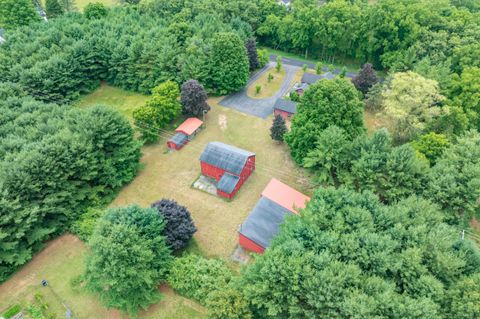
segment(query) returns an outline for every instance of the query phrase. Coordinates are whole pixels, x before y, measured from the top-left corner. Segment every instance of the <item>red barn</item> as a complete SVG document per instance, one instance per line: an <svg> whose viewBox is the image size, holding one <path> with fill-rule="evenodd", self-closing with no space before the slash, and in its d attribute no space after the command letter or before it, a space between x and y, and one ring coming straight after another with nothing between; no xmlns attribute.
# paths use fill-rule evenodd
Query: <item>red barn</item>
<svg viewBox="0 0 480 319"><path fill-rule="evenodd" d="M261 254L269 245L272 239L278 234L280 224L282 224L286 216L299 215L299 210L305 208L310 198L276 179L272 179L262 193L261 197L254 208L239 229L239 244L246 249Z"/></svg>
<svg viewBox="0 0 480 319"><path fill-rule="evenodd" d="M217 195L230 199L234 196L255 169L255 153L250 152L236 147L219 142L210 142L207 145L200 158L202 175L215 179L217 183Z"/></svg>
<svg viewBox="0 0 480 319"><path fill-rule="evenodd" d="M287 120L291 119L296 112L296 103L290 100L287 100L279 98L280 99L277 99L274 105L274 116L279 115L281 116L285 119L283 120Z"/></svg>
<svg viewBox="0 0 480 319"><path fill-rule="evenodd" d="M198 132L203 123L204 122L196 118L188 118L175 130L176 134L172 138L167 141L167 146L171 149L179 150L191 140Z"/></svg>

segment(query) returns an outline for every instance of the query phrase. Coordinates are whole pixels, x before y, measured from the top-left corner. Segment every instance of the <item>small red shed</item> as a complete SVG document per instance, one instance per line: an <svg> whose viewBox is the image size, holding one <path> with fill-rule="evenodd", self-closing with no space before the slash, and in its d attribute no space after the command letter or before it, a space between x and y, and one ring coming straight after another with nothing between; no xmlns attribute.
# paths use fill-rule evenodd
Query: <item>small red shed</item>
<svg viewBox="0 0 480 319"><path fill-rule="evenodd" d="M279 98L276 101L273 108L274 108L274 116L279 115L281 116L285 119L283 120L287 120L291 119L296 112L296 103L290 100L287 100Z"/></svg>
<svg viewBox="0 0 480 319"><path fill-rule="evenodd" d="M246 249L261 254L268 247L272 239L278 234L280 224L282 224L286 216L295 215L299 215L299 210L305 208L310 198L276 179L272 179L262 193L261 197L252 211L239 229L239 244Z"/></svg>
<svg viewBox="0 0 480 319"><path fill-rule="evenodd" d="M167 147L175 150L179 150L191 140L197 134L201 127L204 122L194 117L186 119L175 131L176 133L172 138L167 141Z"/></svg>
<svg viewBox="0 0 480 319"><path fill-rule="evenodd" d="M255 169L255 153L251 152L229 145L219 142L210 142L207 145L200 158L202 174L213 179L217 182L217 195L230 199L234 197L237 192Z"/></svg>

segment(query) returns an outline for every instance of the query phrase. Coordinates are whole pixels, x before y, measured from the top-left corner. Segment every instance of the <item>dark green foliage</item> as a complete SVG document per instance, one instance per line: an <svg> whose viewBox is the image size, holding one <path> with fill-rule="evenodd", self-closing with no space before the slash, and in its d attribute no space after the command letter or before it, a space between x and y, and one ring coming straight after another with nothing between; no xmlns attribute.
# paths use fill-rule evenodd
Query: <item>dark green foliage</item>
<svg viewBox="0 0 480 319"><path fill-rule="evenodd" d="M214 259L208 259L192 254L175 259L171 266L171 270L168 278L168 282L170 286L184 296L195 300L204 305L210 293L216 290L222 289L230 280L232 275L230 271L223 261Z"/></svg>
<svg viewBox="0 0 480 319"><path fill-rule="evenodd" d="M372 65L369 63L365 63L367 64L364 64L358 75L353 78L352 82L358 90L364 94L366 94L370 88L378 82L378 79Z"/></svg>
<svg viewBox="0 0 480 319"><path fill-rule="evenodd" d="M11 29L22 26L27 25L33 22L40 21L40 17L36 11L32 1L30 0L0 0L0 28Z"/></svg>
<svg viewBox="0 0 480 319"><path fill-rule="evenodd" d="M292 156L297 163L302 164L307 154L314 148L320 132L333 124L343 129L349 138L353 138L364 133L365 129L363 123L363 110L364 106L359 97L359 94L352 84L343 79L336 79L331 81L322 80L310 86L306 91L297 107L297 112L292 120L291 130L285 137L285 141L289 145Z"/></svg>
<svg viewBox="0 0 480 319"><path fill-rule="evenodd" d="M260 65L258 58L258 55L256 45L256 39L254 38L250 38L246 40L245 46L248 56L250 72L251 71L256 70Z"/></svg>
<svg viewBox="0 0 480 319"><path fill-rule="evenodd" d="M152 204L151 207L157 209L164 220L166 224L163 233L166 238L166 242L173 251L177 251L186 247L193 235L197 231L190 214L186 207L179 205L176 201L163 199Z"/></svg>
<svg viewBox="0 0 480 319"><path fill-rule="evenodd" d="M275 115L270 131L270 135L272 139L278 142L283 142L284 136L286 132L287 134L287 129L285 121L283 117L279 115Z"/></svg>
<svg viewBox="0 0 480 319"><path fill-rule="evenodd" d="M63 9L58 0L45 0L45 10L48 18L54 18L59 16L63 14Z"/></svg>
<svg viewBox="0 0 480 319"><path fill-rule="evenodd" d="M187 115L192 115L198 117L203 115L210 110L210 106L207 103L207 93L204 88L198 81L194 80L189 80L182 84L181 89L181 96L182 112Z"/></svg>
<svg viewBox="0 0 480 319"><path fill-rule="evenodd" d="M270 248L244 271L239 285L250 304L255 318L449 318L448 314L460 309L463 299L474 303L478 296L471 292L478 291L478 282L469 281L469 289L463 290L470 295L466 299L457 290L471 276L469 261L455 246L458 239L457 230L442 223L442 214L436 206L425 200L414 197L403 200L392 206L382 206L371 192L358 193L344 189L320 188L316 192L308 206L302 213L302 218L291 218L287 220L280 235L276 238ZM449 305L445 300L455 301L456 305ZM457 297L444 299L452 294ZM479 253L476 249L474 253L478 258Z"/></svg>
<svg viewBox="0 0 480 319"><path fill-rule="evenodd" d="M220 95L224 95L234 91L237 91L246 85L249 75L249 63L245 47L239 36L234 33L228 32L222 32L215 35L212 40L212 48L210 64L211 72L211 81L210 88Z"/></svg>
<svg viewBox="0 0 480 319"><path fill-rule="evenodd" d="M95 2L87 4L83 11L85 16L89 19L98 19L104 17L108 14L108 10L105 6L105 5L99 2Z"/></svg>
<svg viewBox="0 0 480 319"><path fill-rule="evenodd" d="M103 203L121 186L132 180L136 174L140 155L139 145L133 138L133 131L128 123L120 114L108 108L98 106L85 110L75 109L65 106L47 105L29 98L9 97L0 100L0 194L0 226L2 230L2 244L0 248L0 280L4 280L9 273L29 260L34 252L40 248L44 240L63 231L89 207ZM15 86L0 86L0 96L8 95L4 92L15 92Z"/></svg>
<svg viewBox="0 0 480 319"><path fill-rule="evenodd" d="M87 258L86 272L84 277L87 289L99 294L101 301L108 307L114 307L135 316L140 308L145 309L151 304L159 301L160 297L158 285L165 280L171 263L170 251L162 234L165 224L162 218L155 209L143 208L133 205L123 208L111 209L101 218L89 243L91 250Z"/></svg>
<svg viewBox="0 0 480 319"><path fill-rule="evenodd" d="M448 215L449 220L453 223L469 222L472 216L480 217L480 134L476 131L470 131L458 138L455 144L451 145L448 149L444 150L443 154L432 169L431 173L430 182L426 191L426 196L432 199L432 201L440 205Z"/></svg>

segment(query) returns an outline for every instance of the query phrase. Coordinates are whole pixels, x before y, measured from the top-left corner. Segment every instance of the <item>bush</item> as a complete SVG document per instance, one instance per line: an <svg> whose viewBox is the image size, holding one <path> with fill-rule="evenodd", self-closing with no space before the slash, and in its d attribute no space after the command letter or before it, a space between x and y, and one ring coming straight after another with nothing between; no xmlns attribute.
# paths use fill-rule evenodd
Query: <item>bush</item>
<svg viewBox="0 0 480 319"><path fill-rule="evenodd" d="M208 297L211 292L223 288L230 280L232 275L230 271L223 261L215 259L207 259L197 255L191 254L175 260L172 264L170 275L167 280L171 287L187 298L191 298L205 305Z"/></svg>
<svg viewBox="0 0 480 319"><path fill-rule="evenodd" d="M17 304L8 309L8 310L4 312L2 316L6 319L10 319L11 318L17 314L21 311L21 306Z"/></svg>
<svg viewBox="0 0 480 319"><path fill-rule="evenodd" d="M152 204L151 207L157 209L160 214L166 223L163 233L165 235L167 243L175 252L187 246L188 243L197 229L192 221L190 213L186 207L179 205L176 201L163 199Z"/></svg>
<svg viewBox="0 0 480 319"><path fill-rule="evenodd" d="M253 316L250 310L248 301L240 290L230 284L226 288L213 291L207 300L208 316L209 319L251 319Z"/></svg>
<svg viewBox="0 0 480 319"><path fill-rule="evenodd" d="M259 66L259 68L263 67L270 61L268 51L265 49L261 49L257 50L257 51Z"/></svg>
<svg viewBox="0 0 480 319"><path fill-rule="evenodd" d="M84 12L85 16L89 19L96 19L101 18L107 15L108 11L106 7L102 3L98 2L93 2L95 3L90 3L84 8Z"/></svg>
<svg viewBox="0 0 480 319"><path fill-rule="evenodd" d="M79 237L82 241L87 242L93 233L97 221L104 213L104 211L99 209L93 208L89 208L86 213L82 215L79 219L74 222L70 230Z"/></svg>

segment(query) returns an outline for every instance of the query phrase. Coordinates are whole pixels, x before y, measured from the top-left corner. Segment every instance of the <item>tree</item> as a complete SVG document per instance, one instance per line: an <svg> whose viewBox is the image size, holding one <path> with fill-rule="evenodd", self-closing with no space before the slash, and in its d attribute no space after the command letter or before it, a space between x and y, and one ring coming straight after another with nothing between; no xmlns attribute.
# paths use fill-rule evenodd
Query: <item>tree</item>
<svg viewBox="0 0 480 319"><path fill-rule="evenodd" d="M93 3L89 3L84 9L84 15L89 19L98 19L104 17L108 14L108 11L104 4L103 4L99 2L95 2Z"/></svg>
<svg viewBox="0 0 480 319"><path fill-rule="evenodd" d="M411 142L412 147L418 152L422 154L429 162L433 166L436 162L442 155L444 151L448 148L450 144L446 136L442 134L432 132L421 136L415 140Z"/></svg>
<svg viewBox="0 0 480 319"><path fill-rule="evenodd" d="M469 222L472 216L480 216L480 203L478 199L480 198L480 134L476 131L468 131L457 139L456 144L451 145L443 154L432 169L429 184L425 192L425 196L431 199L433 202L438 203L447 214L450 222L455 223Z"/></svg>
<svg viewBox="0 0 480 319"><path fill-rule="evenodd" d="M210 110L210 107L207 103L207 93L202 85L198 81L194 80L189 80L182 84L181 89L181 97L182 111L184 114L191 115L198 117L204 114Z"/></svg>
<svg viewBox="0 0 480 319"><path fill-rule="evenodd" d="M278 142L283 142L284 134L288 131L286 125L284 118L280 115L275 115L274 120L272 126L270 130L271 131L270 135L272 139Z"/></svg>
<svg viewBox="0 0 480 319"><path fill-rule="evenodd" d="M281 71L282 67L282 58L281 56L277 56L275 70L276 68L277 73L279 73Z"/></svg>
<svg viewBox="0 0 480 319"><path fill-rule="evenodd" d="M322 68L323 66L321 62L317 62L315 65L315 68L316 74L321 74L322 72Z"/></svg>
<svg viewBox="0 0 480 319"><path fill-rule="evenodd" d="M480 315L480 296L478 292L480 291L480 274L477 273L471 277L467 277L456 283L449 292L448 301L450 304L450 309L449 318L456 319L461 319L478 318Z"/></svg>
<svg viewBox="0 0 480 319"><path fill-rule="evenodd" d="M320 132L332 125L335 125L344 130L347 135L350 139L355 137L364 133L365 129L363 123L363 104L359 97L358 91L354 88L352 84L343 79L338 78L330 81L322 80L310 86L305 92L300 102L297 106L297 112L293 118L290 132L286 134L285 139L290 148L292 156L297 163L303 164L304 159L310 151L314 148Z"/></svg>
<svg viewBox="0 0 480 319"><path fill-rule="evenodd" d="M161 116L158 109L153 107L143 106L134 111L133 114L134 121L136 128L141 134L141 138L147 143L153 143L158 141L159 135L159 131L158 120Z"/></svg>
<svg viewBox="0 0 480 319"><path fill-rule="evenodd" d="M257 49L257 53L259 65L257 66L260 68L265 66L270 60L268 52L266 49Z"/></svg>
<svg viewBox="0 0 480 319"><path fill-rule="evenodd" d="M167 244L175 251L181 250L187 246L190 240L197 229L194 224L190 214L186 207L180 205L176 202L172 200L163 199L152 204L151 207L156 209L160 213L166 224L163 233L166 238Z"/></svg>
<svg viewBox="0 0 480 319"><path fill-rule="evenodd" d="M11 29L21 26L27 25L33 22L40 21L40 17L36 11L32 1L28 0L2 0L0 3L0 28Z"/></svg>
<svg viewBox="0 0 480 319"><path fill-rule="evenodd" d="M228 286L222 289L217 289L211 292L207 300L208 318L213 319L222 319L226 318L233 319L251 319L253 316L249 308L249 304L245 297L238 288L229 284Z"/></svg>
<svg viewBox="0 0 480 319"><path fill-rule="evenodd" d="M450 104L461 109L468 119L468 128L474 128L478 130L480 129L480 76L480 67L473 67L471 68L466 68L459 77L454 77L451 86L449 94L451 100Z"/></svg>
<svg viewBox="0 0 480 319"><path fill-rule="evenodd" d="M256 46L256 42L255 38L250 38L246 41L245 45L248 57L250 72L259 68L260 64L258 57L257 49Z"/></svg>
<svg viewBox="0 0 480 319"><path fill-rule="evenodd" d="M249 63L246 50L244 44L237 34L233 33L221 32L214 35L212 42L211 62L210 66L211 72L211 81L210 88L220 95L224 95L242 88L247 83L249 75Z"/></svg>
<svg viewBox="0 0 480 319"><path fill-rule="evenodd" d="M108 210L99 222L89 243L91 249L87 259L86 271L84 277L87 289L99 294L101 301L108 307L114 307L135 316L140 308L145 309L151 304L159 301L160 297L158 286L166 277L172 259L164 237L161 235L165 224L161 217L155 209L145 209L134 205L126 207Z"/></svg>
<svg viewBox="0 0 480 319"><path fill-rule="evenodd" d="M60 0L61 2L61 4L65 12L73 12L77 10L75 3L75 0Z"/></svg>
<svg viewBox="0 0 480 319"><path fill-rule="evenodd" d="M355 76L352 80L352 82L358 90L364 94L366 94L370 88L378 82L378 78L374 69L373 68L372 64L368 63L364 64L358 75Z"/></svg>
<svg viewBox="0 0 480 319"><path fill-rule="evenodd" d="M53 18L59 16L63 14L63 9L58 1L59 0L46 0L45 3L46 13L49 18Z"/></svg>
<svg viewBox="0 0 480 319"><path fill-rule="evenodd" d="M437 82L433 80L428 80L413 72L409 71L394 74L384 87L381 94L383 106L382 115L395 121L394 130L394 139L398 142L404 142L414 139L426 126L426 124L434 118L439 116L441 111L438 105L445 98L440 94Z"/></svg>

